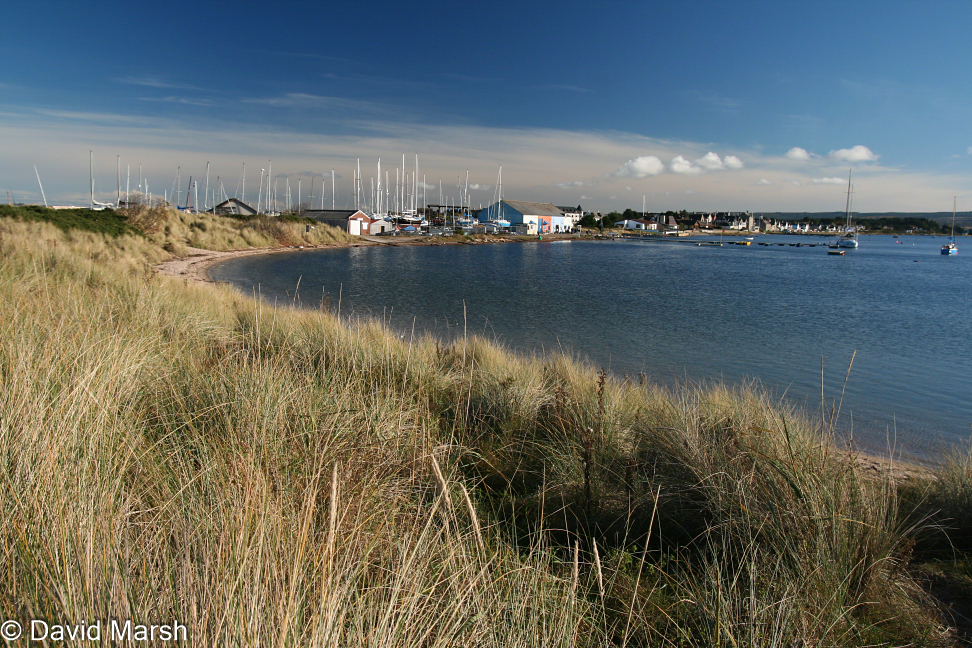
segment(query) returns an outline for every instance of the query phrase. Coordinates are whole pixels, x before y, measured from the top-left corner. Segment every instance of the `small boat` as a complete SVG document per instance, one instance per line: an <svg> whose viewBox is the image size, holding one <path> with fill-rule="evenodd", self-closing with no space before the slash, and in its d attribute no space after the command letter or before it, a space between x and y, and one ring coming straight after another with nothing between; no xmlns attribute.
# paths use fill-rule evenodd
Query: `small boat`
<svg viewBox="0 0 972 648"><path fill-rule="evenodd" d="M828 255L838 255L842 256L846 253L842 250L836 249L831 249L833 250L828 250Z"/></svg>
<svg viewBox="0 0 972 648"><path fill-rule="evenodd" d="M941 251L941 255L952 255L957 254L957 246L955 242L954 233L956 206L956 198L953 196L953 209L952 232L951 237L946 245L942 246Z"/></svg>

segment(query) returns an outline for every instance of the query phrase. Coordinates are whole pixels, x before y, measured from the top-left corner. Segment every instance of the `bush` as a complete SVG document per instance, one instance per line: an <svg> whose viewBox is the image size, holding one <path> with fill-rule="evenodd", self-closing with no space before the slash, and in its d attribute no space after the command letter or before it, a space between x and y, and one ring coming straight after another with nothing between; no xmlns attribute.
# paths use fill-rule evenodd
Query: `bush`
<svg viewBox="0 0 972 648"><path fill-rule="evenodd" d="M5 205L0 205L0 217L10 217L30 221L39 221L52 223L63 231L78 230L104 234L114 237L137 233L143 230L129 223L126 216L109 209L101 210L93 210L85 208L60 209L56 210L36 205L15 206Z"/></svg>

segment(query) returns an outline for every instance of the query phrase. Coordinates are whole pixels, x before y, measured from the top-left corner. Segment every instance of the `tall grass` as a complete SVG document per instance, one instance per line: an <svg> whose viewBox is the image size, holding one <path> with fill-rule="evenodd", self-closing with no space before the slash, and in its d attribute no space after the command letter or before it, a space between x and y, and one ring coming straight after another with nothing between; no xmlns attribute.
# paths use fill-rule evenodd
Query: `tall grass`
<svg viewBox="0 0 972 648"><path fill-rule="evenodd" d="M910 533L900 520L893 484L866 479L810 421L752 387L690 386L669 391L645 381L620 381L567 357L522 358L475 337L444 346L432 340L401 341L375 322L344 323L324 310L274 308L221 287L189 285L155 275L147 268L164 256L160 237L108 237L1 219L0 241L0 466L5 513L0 530L6 568L0 588L0 615L75 623L89 619L177 620L188 626L192 645L534 646L539 645L854 645L914 642L933 635L934 625L906 571Z"/></svg>
<svg viewBox="0 0 972 648"><path fill-rule="evenodd" d="M262 248L280 246L315 246L352 242L356 238L339 229L308 220L292 221L269 217L261 217L245 220L232 217L190 213L172 210L168 210L165 216L149 234L150 238L161 245L168 244L171 250L177 254L183 251L183 246L219 251L249 248Z"/></svg>

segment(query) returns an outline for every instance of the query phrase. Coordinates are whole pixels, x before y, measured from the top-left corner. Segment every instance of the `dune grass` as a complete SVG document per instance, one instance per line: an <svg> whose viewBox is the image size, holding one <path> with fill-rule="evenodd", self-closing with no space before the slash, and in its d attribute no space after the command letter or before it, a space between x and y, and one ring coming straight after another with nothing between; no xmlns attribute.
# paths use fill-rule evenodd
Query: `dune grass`
<svg viewBox="0 0 972 648"><path fill-rule="evenodd" d="M547 646L775 646L940 645L949 639L907 569L917 525L902 514L895 484L866 477L812 421L752 386L688 385L676 390L610 376L567 357L524 358L476 337L445 345L430 339L399 340L375 321L341 322L328 311L269 307L224 287L198 286L154 275L149 266L165 256L164 246L201 232L210 248L236 245L246 230L180 215L146 236L112 236L61 230L49 224L0 218L0 465L5 513L0 529L4 560L0 615L21 620L176 619L188 627L191 645Z"/></svg>

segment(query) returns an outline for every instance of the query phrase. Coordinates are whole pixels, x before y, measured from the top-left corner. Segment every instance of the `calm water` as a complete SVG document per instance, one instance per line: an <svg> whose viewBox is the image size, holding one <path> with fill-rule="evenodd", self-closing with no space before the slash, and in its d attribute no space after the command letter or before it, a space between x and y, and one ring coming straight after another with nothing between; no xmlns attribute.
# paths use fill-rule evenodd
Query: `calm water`
<svg viewBox="0 0 972 648"><path fill-rule="evenodd" d="M967 441L972 421L972 247L961 244L956 257L939 255L943 237L863 237L860 249L829 257L823 238L758 236L751 246L698 247L688 242L585 241L430 247L367 247L285 253L228 260L209 270L213 280L229 281L248 294L256 290L268 300L293 302L299 279L299 301L316 307L324 296L333 310L340 302L342 315L378 317L407 337L412 329L449 338L467 329L497 339L512 349L546 352L565 350L621 375L644 372L658 382L721 380L732 383L754 378L776 394L818 413L820 409L821 363L827 400L839 399L848 365L856 352L841 411L842 428L865 449L883 451L890 445L927 458L945 445ZM817 248L789 246L797 241L818 243Z"/></svg>

